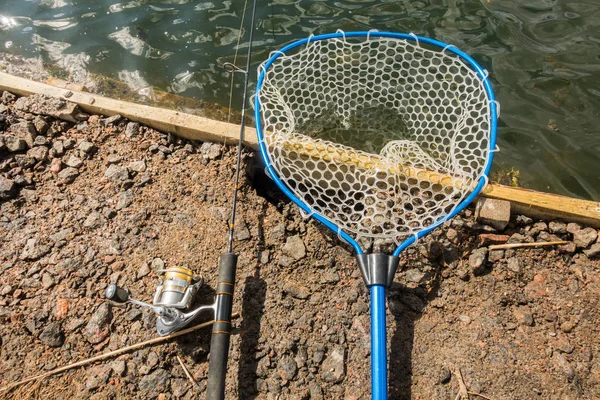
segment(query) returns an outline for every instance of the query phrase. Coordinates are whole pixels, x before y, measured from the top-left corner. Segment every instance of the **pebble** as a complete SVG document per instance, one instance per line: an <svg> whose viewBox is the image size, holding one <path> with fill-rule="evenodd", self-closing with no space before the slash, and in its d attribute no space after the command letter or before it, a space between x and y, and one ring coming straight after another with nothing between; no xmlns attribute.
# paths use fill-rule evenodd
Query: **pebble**
<svg viewBox="0 0 600 400"><path fill-rule="evenodd" d="M60 157L64 155L64 149L63 142L61 141L55 141L52 146L52 148L50 154L54 157Z"/></svg>
<svg viewBox="0 0 600 400"><path fill-rule="evenodd" d="M596 230L590 227L578 230L573 233L573 242L578 246L576 247L586 248L596 241L598 237L598 234Z"/></svg>
<svg viewBox="0 0 600 400"><path fill-rule="evenodd" d="M37 133L34 126L31 122L27 121L23 121L10 125L10 126L8 131L23 139L26 143L28 147L32 147Z"/></svg>
<svg viewBox="0 0 600 400"><path fill-rule="evenodd" d="M443 367L440 372L439 378L439 382L442 384L446 384L449 382L450 382L452 375L451 376L451 372L448 367Z"/></svg>
<svg viewBox="0 0 600 400"><path fill-rule="evenodd" d="M7 200L16 197L17 193L17 187L14 181L6 178L0 175L0 200Z"/></svg>
<svg viewBox="0 0 600 400"><path fill-rule="evenodd" d="M141 161L135 161L131 162L128 164L128 168L131 170L139 173L147 171L146 170L146 164L144 160L139 160Z"/></svg>
<svg viewBox="0 0 600 400"><path fill-rule="evenodd" d="M411 269L404 272L405 279L410 282L417 283L421 283L421 281L425 278L426 274L418 269L414 268L416 269Z"/></svg>
<svg viewBox="0 0 600 400"><path fill-rule="evenodd" d="M216 143L204 142L200 148L200 152L205 159L210 160L214 160L218 159L221 155L222 152L221 145Z"/></svg>
<svg viewBox="0 0 600 400"><path fill-rule="evenodd" d="M296 376L298 369L296 362L292 357L288 355L284 355L279 361L277 366L278 368L278 372L282 379L289 381L293 380Z"/></svg>
<svg viewBox="0 0 600 400"><path fill-rule="evenodd" d="M303 241L299 235L288 237L288 238L285 244L282 249L283 254L291 257L297 261L305 257L306 255L306 249Z"/></svg>
<svg viewBox="0 0 600 400"><path fill-rule="evenodd" d="M554 234L566 234L567 232L567 226L564 222L558 221L551 221L549 224L549 231Z"/></svg>
<svg viewBox="0 0 600 400"><path fill-rule="evenodd" d="M518 257L512 257L507 260L507 268L511 271L515 273L519 273L521 270L521 263Z"/></svg>
<svg viewBox="0 0 600 400"><path fill-rule="evenodd" d="M72 167L68 167L58 172L57 176L60 182L64 184L69 184L73 182L79 175L79 174L78 170Z"/></svg>
<svg viewBox="0 0 600 400"><path fill-rule="evenodd" d="M68 166L74 168L79 168L83 165L83 161L79 158L71 154L65 163Z"/></svg>
<svg viewBox="0 0 600 400"><path fill-rule="evenodd" d="M583 252L587 257L592 258L599 258L600 256L600 243L595 243L588 249L583 250Z"/></svg>
<svg viewBox="0 0 600 400"><path fill-rule="evenodd" d="M121 167L117 165L111 164L107 169L103 175L113 182L121 182L129 179L129 171L127 168Z"/></svg>
<svg viewBox="0 0 600 400"><path fill-rule="evenodd" d="M5 145L6 149L10 152L18 152L23 150L27 148L27 144L24 139L9 135L5 137Z"/></svg>
<svg viewBox="0 0 600 400"><path fill-rule="evenodd" d="M478 248L472 252L472 253L469 257L469 265L472 272L476 275L482 273L485 268L487 258L488 250L487 248Z"/></svg>
<svg viewBox="0 0 600 400"><path fill-rule="evenodd" d="M140 129L140 124L136 122L129 122L126 127L125 132L125 136L129 138L130 138L138 134Z"/></svg>
<svg viewBox="0 0 600 400"><path fill-rule="evenodd" d="M87 340L92 344L97 344L104 340L110 334L110 323L112 319L112 312L110 303L104 301L96 310L90 319L84 330L84 334Z"/></svg>
<svg viewBox="0 0 600 400"><path fill-rule="evenodd" d="M148 275L151 271L151 270L147 263L143 263L137 274L137 279L140 279Z"/></svg>
<svg viewBox="0 0 600 400"><path fill-rule="evenodd" d="M36 260L49 253L51 249L50 246L45 245L40 243L40 240L36 238L32 238L27 240L26 245L25 245L19 258L26 261L32 261Z"/></svg>
<svg viewBox="0 0 600 400"><path fill-rule="evenodd" d="M48 273L44 273L42 276L42 287L47 290L47 289L51 288L55 284L54 280L50 274Z"/></svg>
<svg viewBox="0 0 600 400"><path fill-rule="evenodd" d="M152 268L154 271L161 270L165 269L165 262L160 258L154 258L151 264Z"/></svg>
<svg viewBox="0 0 600 400"><path fill-rule="evenodd" d="M35 138L33 145L36 146L47 146L49 145L49 141L48 140L45 136L41 136L41 135Z"/></svg>
<svg viewBox="0 0 600 400"><path fill-rule="evenodd" d="M327 357L323 362L321 367L322 373L322 379L327 382L332 383L339 383L344 380L345 374L345 349L340 346L335 346L329 353Z"/></svg>
<svg viewBox="0 0 600 400"><path fill-rule="evenodd" d="M51 322L46 324L39 337L39 339L47 345L51 347L58 347L62 346L64 341L64 337L61 326L60 322Z"/></svg>
<svg viewBox="0 0 600 400"><path fill-rule="evenodd" d="M572 332L572 331L575 327L575 323L574 323L571 321L566 321L562 323L560 327L563 332L568 333Z"/></svg>
<svg viewBox="0 0 600 400"><path fill-rule="evenodd" d="M529 326L533 326L534 322L534 321L530 308L526 306L521 306L513 310L513 314L517 320L517 322L521 325Z"/></svg>
<svg viewBox="0 0 600 400"><path fill-rule="evenodd" d="M95 150L95 147L93 143L87 141L83 141L79 144L78 149L81 151L86 154L89 154Z"/></svg>
<svg viewBox="0 0 600 400"><path fill-rule="evenodd" d="M292 297L303 300L308 298L310 295L309 289L304 286L295 283L290 281L289 281L284 284L283 291L291 295Z"/></svg>
<svg viewBox="0 0 600 400"><path fill-rule="evenodd" d="M504 257L504 250L493 250L488 252L488 261L494 263L499 261L503 259Z"/></svg>
<svg viewBox="0 0 600 400"><path fill-rule="evenodd" d="M92 230L97 228L101 226L103 222L103 220L102 215L98 212L93 212L88 215L88 216L84 222L83 227L89 230Z"/></svg>
<svg viewBox="0 0 600 400"><path fill-rule="evenodd" d="M122 116L118 114L105 118L99 120L100 125L106 127L109 125L114 124L118 122L122 119Z"/></svg>
<svg viewBox="0 0 600 400"><path fill-rule="evenodd" d="M94 390L107 383L110 377L111 369L110 365L100 364L102 365L95 366L90 369L87 374L88 378L85 385L86 389L90 391Z"/></svg>
<svg viewBox="0 0 600 400"><path fill-rule="evenodd" d="M573 234L578 231L581 230L581 226L579 224L572 222L567 224L566 229L567 232Z"/></svg>

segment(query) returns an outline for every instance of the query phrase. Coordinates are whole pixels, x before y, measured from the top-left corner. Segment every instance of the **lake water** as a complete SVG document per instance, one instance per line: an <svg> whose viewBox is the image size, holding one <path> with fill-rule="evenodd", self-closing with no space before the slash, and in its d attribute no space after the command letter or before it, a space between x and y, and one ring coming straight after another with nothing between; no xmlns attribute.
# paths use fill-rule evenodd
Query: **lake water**
<svg viewBox="0 0 600 400"><path fill-rule="evenodd" d="M327 1L288 0L259 1L251 78L255 80L255 67L273 51L285 44L309 35L344 30L365 30L374 29L416 33L453 44L470 54L491 72L495 91L501 104L501 119L499 125L499 153L495 163L495 171L519 170L519 183L525 187L600 201L600 1L548 0L445 0L395 1L351 0ZM75 80L84 81L88 72L121 80L137 91L151 87L228 106L230 92L229 75L218 65L233 60L244 5L242 1L165 0L161 1L67 0L0 0L0 51L30 57L40 57L46 65L62 68ZM245 32L237 62L238 66L244 66L250 18L247 14ZM234 89L234 107L240 108L241 74Z"/></svg>

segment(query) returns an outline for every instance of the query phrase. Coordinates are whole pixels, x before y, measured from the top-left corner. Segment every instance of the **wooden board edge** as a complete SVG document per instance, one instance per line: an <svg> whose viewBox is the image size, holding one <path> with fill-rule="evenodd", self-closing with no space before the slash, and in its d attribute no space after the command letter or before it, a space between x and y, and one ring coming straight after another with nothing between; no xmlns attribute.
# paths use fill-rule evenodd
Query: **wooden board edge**
<svg viewBox="0 0 600 400"><path fill-rule="evenodd" d="M113 99L90 93L65 89L0 72L0 90L5 90L23 96L39 93L68 100L77 104L86 112L110 116L117 114L163 132L170 132L186 139L236 144L239 138L239 129L238 125L176 111ZM506 200L514 204L513 211L538 218L544 215L547 220L553 218L582 223L600 228L600 203L519 188L509 187L491 183L482 191L481 196ZM255 129L246 126L244 144L255 150L259 148Z"/></svg>

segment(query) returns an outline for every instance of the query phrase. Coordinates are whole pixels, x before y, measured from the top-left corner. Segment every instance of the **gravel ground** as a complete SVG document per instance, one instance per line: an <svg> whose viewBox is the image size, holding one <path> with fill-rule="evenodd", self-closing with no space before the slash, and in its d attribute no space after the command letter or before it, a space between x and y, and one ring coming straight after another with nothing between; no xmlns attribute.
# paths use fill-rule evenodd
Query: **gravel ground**
<svg viewBox="0 0 600 400"><path fill-rule="evenodd" d="M197 303L212 302L219 255L226 250L227 226L233 183L236 149L215 144L184 141L118 117L89 116L59 100L35 96L19 99L4 91L0 111L0 380L1 386L79 360L155 337L155 315L132 306L111 304L103 299L104 288L112 282L128 288L139 299L149 301L159 280L154 271L164 266L188 266L207 280ZM390 399L455 399L459 390L459 371L471 399L600 399L599 327L600 271L598 230L558 221L536 221L517 215L501 233L475 221L471 208L404 252L388 301L388 330ZM239 218L234 249L239 255L234 310L242 314L235 320L227 382L227 399L368 399L370 389L368 295L350 249L313 220L305 220L265 176L255 153L244 152ZM207 328L166 343L149 347L0 394L4 398L89 399L192 399L205 392L210 332ZM489 243L550 241L567 240L567 245L546 248L487 251ZM190 383L176 356L180 358L198 384ZM386 243L369 243L375 250L386 247Z"/></svg>

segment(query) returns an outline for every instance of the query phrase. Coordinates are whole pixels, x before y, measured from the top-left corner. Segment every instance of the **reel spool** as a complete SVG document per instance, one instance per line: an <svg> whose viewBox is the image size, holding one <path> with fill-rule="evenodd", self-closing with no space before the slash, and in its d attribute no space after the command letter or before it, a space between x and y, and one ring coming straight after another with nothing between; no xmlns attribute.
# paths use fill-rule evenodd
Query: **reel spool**
<svg viewBox="0 0 600 400"><path fill-rule="evenodd" d="M155 272L164 274L161 280L161 284L157 288L153 300L153 305L181 309L189 307L197 290L203 283L202 278L195 278L193 272L189 269L185 267L170 267L166 269ZM193 280L197 282L192 284Z"/></svg>

